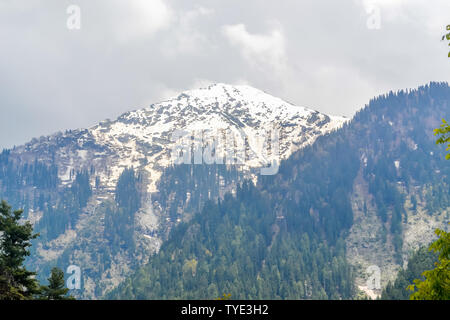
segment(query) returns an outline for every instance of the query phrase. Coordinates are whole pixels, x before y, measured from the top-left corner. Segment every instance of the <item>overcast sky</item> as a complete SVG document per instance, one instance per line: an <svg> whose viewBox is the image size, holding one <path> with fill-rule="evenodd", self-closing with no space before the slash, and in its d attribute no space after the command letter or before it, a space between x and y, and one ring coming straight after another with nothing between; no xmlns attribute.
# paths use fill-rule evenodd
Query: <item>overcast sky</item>
<svg viewBox="0 0 450 320"><path fill-rule="evenodd" d="M184 90L200 87L216 82L251 85L295 104L315 109L328 114L351 116L374 96L392 90L417 87L430 81L450 81L450 61L447 57L448 46L440 40L446 25L450 23L450 0L307 0L205 0L201 1L177 0L0 0L0 148L21 144L33 138L66 129L89 127L106 118L114 119L121 114L173 96ZM71 4L80 8L80 29L77 29L77 11L72 11Z"/></svg>

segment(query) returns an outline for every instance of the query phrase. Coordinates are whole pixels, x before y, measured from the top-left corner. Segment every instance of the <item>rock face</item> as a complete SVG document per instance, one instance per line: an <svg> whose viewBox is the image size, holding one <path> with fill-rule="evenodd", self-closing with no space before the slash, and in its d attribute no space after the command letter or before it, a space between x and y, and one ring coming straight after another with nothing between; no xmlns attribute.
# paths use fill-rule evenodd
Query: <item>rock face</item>
<svg viewBox="0 0 450 320"><path fill-rule="evenodd" d="M386 226L377 214L378 208L373 205L374 200L368 189L368 183L364 179L360 170L354 182L352 197L352 206L354 222L346 240L347 248L347 259L357 269L356 286L373 300L381 296L382 289L390 282L394 282L398 271L407 266L407 261L415 251L436 239L434 232L437 228L448 229L447 223L449 218L450 208L447 204L436 210L427 209L427 202L420 199L430 190L426 187L409 190L400 184L397 189L406 196L402 205L406 218L402 222L402 238L403 242L401 250L401 262L395 260L396 251L393 242L393 236L386 232ZM367 285L367 281L374 272L369 272L374 265L380 270L380 287L375 289ZM412 204L412 198L417 199L415 205Z"/></svg>
<svg viewBox="0 0 450 320"><path fill-rule="evenodd" d="M174 98L142 109L125 113L114 121L106 120L88 129L72 130L33 140L10 151L9 160L16 164L32 163L36 161L55 164L57 168L58 181L56 189L61 193L73 184L76 172L83 170L91 172L89 179L93 193L76 222L49 243L36 243L38 258L32 258L30 263L37 268L44 270L51 264L58 263L62 268L67 263L79 265L83 271L83 290L80 296L87 298L96 298L115 286L137 265L146 261L149 255L157 251L170 228L166 222L171 222L164 206L151 198L160 191L161 177L165 170L174 164L174 150L186 148L186 140L181 142L173 137L182 132L203 148L214 145L212 154L226 158L229 147L234 150L230 158L239 163L234 167L243 175L257 180L257 169L267 165L271 161L285 159L295 151L314 142L317 137L340 127L346 122L347 118L330 116L288 103L249 86L234 86L223 84L215 84L205 88L185 92ZM112 253L106 265L103 258L109 243L104 237L104 204L114 200L114 193L119 176L127 167L132 167L142 175L142 206L135 215L134 232L136 246L132 251L125 249ZM38 223L43 214L40 209L30 208L28 216L34 223ZM272 135L276 131L279 143L276 148L268 146L273 140ZM238 145L244 152L237 156ZM161 229L161 222L167 227ZM221 184L219 176L216 184ZM201 162L206 163L203 155Z"/></svg>

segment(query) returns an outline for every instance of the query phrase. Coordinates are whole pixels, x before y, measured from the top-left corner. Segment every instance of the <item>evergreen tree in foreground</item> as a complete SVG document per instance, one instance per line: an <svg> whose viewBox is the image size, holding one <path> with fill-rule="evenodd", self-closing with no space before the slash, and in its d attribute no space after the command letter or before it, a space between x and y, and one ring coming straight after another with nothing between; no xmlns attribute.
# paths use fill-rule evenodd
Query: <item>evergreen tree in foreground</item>
<svg viewBox="0 0 450 320"><path fill-rule="evenodd" d="M31 245L31 240L36 238L39 234L33 234L33 228L30 222L20 223L21 216L23 211L19 210L12 212L11 207L3 200L0 205L0 300L14 300L31 299L40 292L40 287L38 282L35 278L36 273L28 271L23 265L25 258L30 254L28 249Z"/></svg>
<svg viewBox="0 0 450 320"><path fill-rule="evenodd" d="M64 273L60 268L54 267L51 271L51 275L48 279L49 285L40 287L42 288L42 294L41 298L45 300L71 300L75 299L71 296L67 296L69 289L65 287Z"/></svg>

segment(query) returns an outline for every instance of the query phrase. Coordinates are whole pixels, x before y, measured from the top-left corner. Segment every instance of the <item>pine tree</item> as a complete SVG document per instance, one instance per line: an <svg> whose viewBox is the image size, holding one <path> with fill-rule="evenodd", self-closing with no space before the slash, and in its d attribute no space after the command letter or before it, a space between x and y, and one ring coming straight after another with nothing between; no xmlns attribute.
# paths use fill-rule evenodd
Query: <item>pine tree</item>
<svg viewBox="0 0 450 320"><path fill-rule="evenodd" d="M0 299L15 300L31 299L40 292L40 287L35 277L36 273L28 271L23 265L25 258L30 254L28 248L31 244L31 240L36 238L39 234L33 234L33 227L28 221L21 225L19 221L23 211L19 210L12 212L10 206L3 200L0 206Z"/></svg>
<svg viewBox="0 0 450 320"><path fill-rule="evenodd" d="M71 296L67 296L69 289L65 287L64 277L64 273L60 268L54 267L51 271L51 275L48 279L49 285L47 286L42 286L42 292L41 299L48 300L71 300L75 299Z"/></svg>

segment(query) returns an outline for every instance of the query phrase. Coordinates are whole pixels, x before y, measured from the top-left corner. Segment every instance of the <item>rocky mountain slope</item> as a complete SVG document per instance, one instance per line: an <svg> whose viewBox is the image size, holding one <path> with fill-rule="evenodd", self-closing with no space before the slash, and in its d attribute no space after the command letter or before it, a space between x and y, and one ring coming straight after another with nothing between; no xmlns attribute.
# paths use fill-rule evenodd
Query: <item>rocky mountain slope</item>
<svg viewBox="0 0 450 320"><path fill-rule="evenodd" d="M234 86L223 84L215 84L202 89L187 91L172 99L138 110L125 113L114 121L106 120L88 129L72 130L34 139L27 144L3 152L2 169L4 174L0 178L0 196L9 200L16 207L24 207L28 219L32 221L43 236L36 242L33 255L29 262L44 277L50 266L56 263L63 268L70 264L78 265L83 271L83 293L79 295L85 298L97 298L116 285L135 267L146 261L149 255L156 251L169 232L172 225L183 218L183 208L177 207L178 215L169 215L166 208L170 203L170 191L165 200L158 196L162 184L171 179L160 180L165 171L174 165L174 150L179 147L184 148L189 142L174 139L174 135L183 132L203 149L216 140L213 154L226 156L230 145L232 149L243 147L244 152L238 164L233 166L239 176L252 178L255 182L259 174L256 169L267 166L270 161L284 159L297 150L314 142L317 137L340 127L346 122L345 118L325 115L315 111L293 105L248 86ZM139 194L142 204L137 213L128 213L133 216L134 248L121 247L119 251L111 252L108 247L112 244L105 237L105 217L109 202L114 202L118 180L124 169L133 167L139 176ZM271 138L265 139L273 132L278 132L279 144L277 150L266 145ZM212 177L210 184L231 188L237 183L223 185L221 175ZM193 199L197 188L193 190L183 190L183 196ZM44 180L47 175L52 177L51 183L44 184L35 182ZM66 219L55 227L56 220L63 215L63 211ZM88 182L80 186L84 172ZM73 201L64 197L69 193L75 195ZM234 161L238 160L237 151L233 149ZM78 190L88 190L82 198ZM197 207L204 201L204 197L198 199ZM28 180L24 177L29 174L34 178ZM16 185L10 181L20 181Z"/></svg>
<svg viewBox="0 0 450 320"><path fill-rule="evenodd" d="M314 143L295 152L281 163L278 174L261 176L256 186L244 182L235 194L197 211L192 219L175 227L168 239L155 256L107 297L123 299L206 299L230 292L235 299L350 299L364 293L373 298L382 291L366 284L374 269L379 271L378 278L383 287L392 279L416 249L429 243L434 237L433 228L448 228L450 208L450 162L445 160L445 148L436 145L432 130L440 125L441 118L450 118L450 88L447 83L431 83L413 90L393 92L374 98L341 129L319 137ZM164 182L175 176L184 184L191 180L179 169L176 175L165 175Z"/></svg>
<svg viewBox="0 0 450 320"><path fill-rule="evenodd" d="M368 105L357 113L343 129L319 139L314 144L295 153L281 166L279 175L268 177L265 185L284 206L313 216L322 227L323 236L330 241L339 236L345 239L347 260L355 267L357 286L371 297L381 295L381 289L371 289L366 286L371 265L379 268L381 286L385 286L407 262L413 252L433 240L435 228L447 228L450 217L450 163L445 160L445 148L436 145L433 129L439 126L442 118L448 119L450 115L450 89L447 83L431 83L416 89L389 93L372 99ZM280 195L280 185L283 191Z"/></svg>
<svg viewBox="0 0 450 320"><path fill-rule="evenodd" d="M347 299L353 295L353 278L358 288L373 297L382 291L366 288L367 266L380 267L382 286L392 279L414 250L432 240L434 227L446 227L450 210L450 163L444 160L442 147L435 145L432 130L438 126L441 118L450 118L450 89L447 83L432 83L414 90L392 92L375 98L350 121L292 105L251 87L216 84L202 89L187 91L172 99L124 114L114 121L107 120L89 129L68 131L40 138L0 154L0 198L5 198L16 208L24 208L26 218L32 221L41 236L34 244L28 264L46 279L52 266L78 265L82 271L82 289L74 292L80 298L100 298L133 274L112 297L165 297L195 297L206 292L197 284L212 281L209 294L215 295L230 289L239 297ZM257 260L250 261L255 272L246 273L244 282L239 281L239 272L250 265L245 249L256 250ZM281 161L278 173L264 176L260 169L274 160ZM240 189L239 185L248 178L258 187ZM202 204L219 198L225 200L205 210ZM209 219L214 219L217 232L210 234ZM162 282L154 281L153 276L162 278L168 289L161 290ZM230 254L242 257L241 261L229 261ZM166 278L168 269L173 270L174 278ZM282 285L295 278L295 286ZM234 199L224 197L227 192L234 195ZM150 257L157 265L147 265ZM219 163L222 157L232 162ZM224 276L217 278L216 269ZM210 251L213 243L217 251Z"/></svg>

